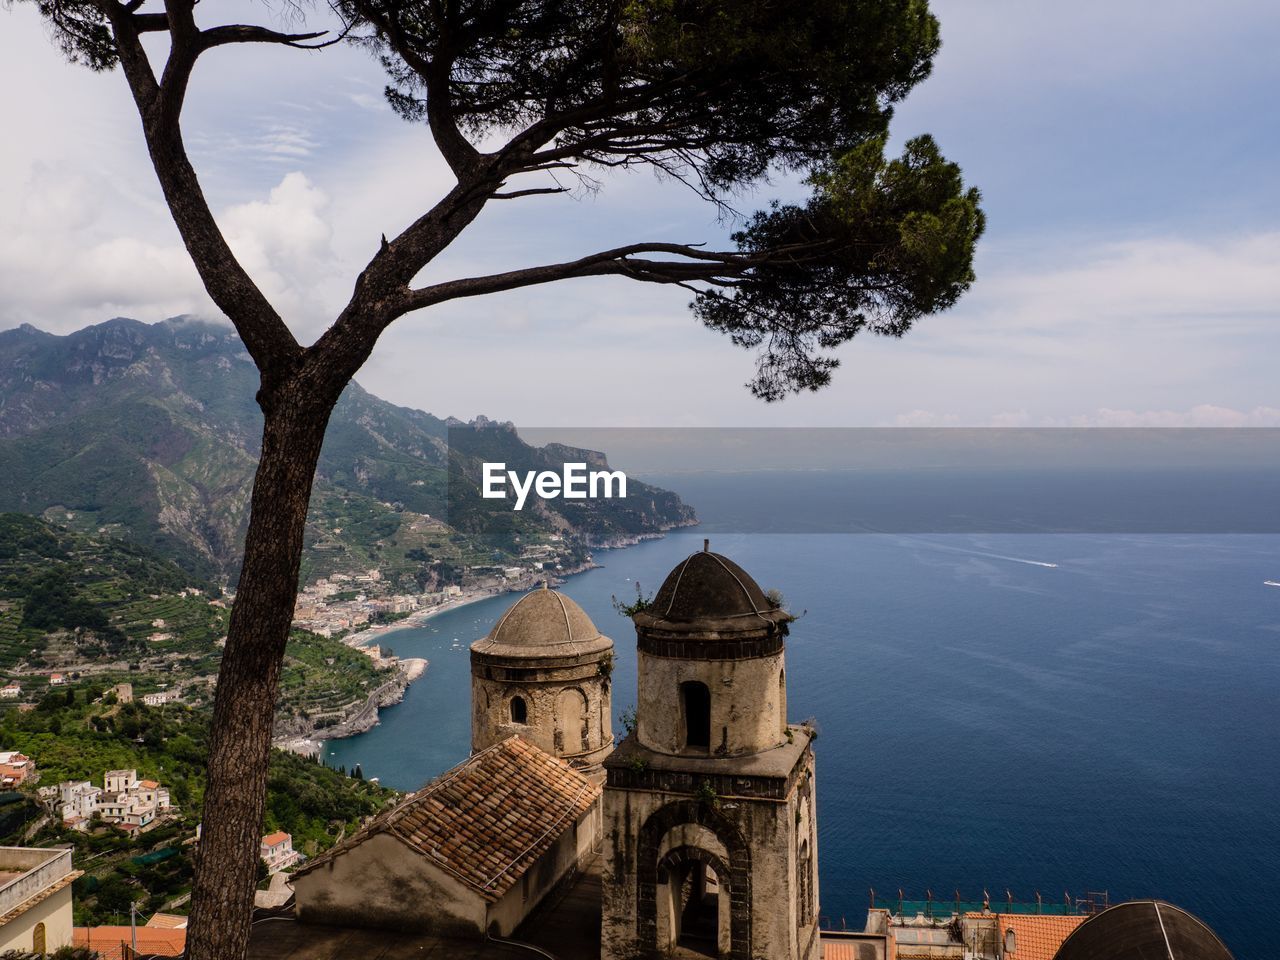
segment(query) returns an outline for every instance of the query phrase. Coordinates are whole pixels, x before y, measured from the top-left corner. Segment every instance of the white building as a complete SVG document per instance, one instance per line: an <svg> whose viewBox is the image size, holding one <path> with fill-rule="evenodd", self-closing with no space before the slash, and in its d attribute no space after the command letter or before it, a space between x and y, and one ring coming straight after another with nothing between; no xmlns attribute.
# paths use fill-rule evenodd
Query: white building
<svg viewBox="0 0 1280 960"><path fill-rule="evenodd" d="M93 815L103 794L103 789L94 786L88 781L78 781L59 784L58 790L61 819L65 825L82 828Z"/></svg>
<svg viewBox="0 0 1280 960"><path fill-rule="evenodd" d="M21 695L22 689L20 685L14 681L1 688L0 689L0 698L5 699L14 699Z"/></svg>
<svg viewBox="0 0 1280 960"><path fill-rule="evenodd" d="M73 943L72 884L82 873L73 869L71 849L37 849L14 847L0 847L0 953L11 951L32 952L41 956Z"/></svg>
<svg viewBox="0 0 1280 960"><path fill-rule="evenodd" d="M59 785L58 792L63 823L83 830L95 813L105 822L126 829L141 829L171 809L170 793L155 780L138 780L135 769L108 771L104 777L104 790L93 787L88 781L68 782Z"/></svg>
<svg viewBox="0 0 1280 960"><path fill-rule="evenodd" d="M292 866L297 863L301 855L293 849L291 835L283 831L276 832L262 837L260 851L261 858L267 866L270 873L274 873Z"/></svg>
<svg viewBox="0 0 1280 960"><path fill-rule="evenodd" d="M142 702L148 706L161 706L165 704L179 700L180 696L180 691L176 689L170 689L143 695Z"/></svg>
<svg viewBox="0 0 1280 960"><path fill-rule="evenodd" d="M118 794L126 791L138 783L136 769L108 770L104 777L104 788L107 793Z"/></svg>

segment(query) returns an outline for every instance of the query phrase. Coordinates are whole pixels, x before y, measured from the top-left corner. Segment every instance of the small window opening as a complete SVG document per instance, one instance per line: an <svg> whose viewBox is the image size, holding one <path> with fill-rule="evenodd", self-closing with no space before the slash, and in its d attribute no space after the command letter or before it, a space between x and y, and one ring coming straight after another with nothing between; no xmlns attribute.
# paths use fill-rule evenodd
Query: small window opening
<svg viewBox="0 0 1280 960"><path fill-rule="evenodd" d="M687 747L709 749L710 743L711 710L710 693L706 685L697 681L689 681L681 684L682 703L684 710Z"/></svg>
<svg viewBox="0 0 1280 960"><path fill-rule="evenodd" d="M511 701L510 707L511 721L518 724L527 724L527 705L522 697L516 696Z"/></svg>

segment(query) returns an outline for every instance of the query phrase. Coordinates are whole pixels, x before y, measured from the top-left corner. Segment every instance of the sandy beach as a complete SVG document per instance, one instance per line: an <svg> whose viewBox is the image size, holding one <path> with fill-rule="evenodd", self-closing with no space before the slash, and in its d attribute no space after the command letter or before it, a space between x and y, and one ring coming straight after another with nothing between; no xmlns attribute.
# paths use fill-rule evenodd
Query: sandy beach
<svg viewBox="0 0 1280 960"><path fill-rule="evenodd" d="M413 612L408 616L393 623L371 627L343 638L343 643L355 647L363 646L389 633L397 630L421 625L436 616L447 611L498 595L500 591L484 590L464 592L456 597L439 604Z"/></svg>

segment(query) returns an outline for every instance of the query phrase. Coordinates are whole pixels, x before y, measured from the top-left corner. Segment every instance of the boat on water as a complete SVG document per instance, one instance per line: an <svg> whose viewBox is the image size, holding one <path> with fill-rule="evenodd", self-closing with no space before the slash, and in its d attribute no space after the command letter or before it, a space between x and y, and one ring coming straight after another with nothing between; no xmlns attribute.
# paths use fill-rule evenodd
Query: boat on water
<svg viewBox="0 0 1280 960"><path fill-rule="evenodd" d="M1280 581L1269 580L1265 580L1264 585L1276 587L1280 587Z"/></svg>

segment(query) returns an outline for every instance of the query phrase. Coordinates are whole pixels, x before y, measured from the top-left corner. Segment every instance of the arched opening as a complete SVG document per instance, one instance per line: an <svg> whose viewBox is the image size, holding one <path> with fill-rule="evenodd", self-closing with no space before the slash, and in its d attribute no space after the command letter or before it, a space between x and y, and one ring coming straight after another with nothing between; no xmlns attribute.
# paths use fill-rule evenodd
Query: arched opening
<svg viewBox="0 0 1280 960"><path fill-rule="evenodd" d="M526 724L528 719L528 712L525 700L519 696L514 696L510 703L510 712L511 722L518 724Z"/></svg>
<svg viewBox="0 0 1280 960"><path fill-rule="evenodd" d="M698 681L686 681L681 684L681 700L685 723L685 747L697 749L710 749L711 701L709 687Z"/></svg>
<svg viewBox="0 0 1280 960"><path fill-rule="evenodd" d="M698 848L682 847L671 851L663 860L658 872L660 897L665 915L664 921L660 923L661 933L660 942L667 951L678 950L682 956L693 954L718 958L730 948L724 937L728 930L721 917L722 910L728 910L728 893L719 871L726 871L725 865L714 855Z"/></svg>
<svg viewBox="0 0 1280 960"><path fill-rule="evenodd" d="M557 699L557 707L555 721L555 749L559 755L576 755L590 750L590 730L588 702L584 693L575 687L561 692Z"/></svg>
<svg viewBox="0 0 1280 960"><path fill-rule="evenodd" d="M41 956L45 956L47 949L46 928L44 923L40 922L35 925L33 933L33 952Z"/></svg>
<svg viewBox="0 0 1280 960"><path fill-rule="evenodd" d="M799 926L803 928L809 924L813 917L813 894L812 883L813 879L812 860L810 853L808 839L801 841L797 862L797 899L797 921Z"/></svg>
<svg viewBox="0 0 1280 960"><path fill-rule="evenodd" d="M645 956L672 950L679 935L673 884L678 877L677 865L697 861L712 869L719 892L716 908L719 931L717 942L720 957L730 960L752 960L752 884L750 851L741 833L711 805L688 800L670 803L652 814L640 828L637 847L636 878L636 910L638 943ZM660 852L662 840L675 828L687 824L706 828L726 853L717 854L701 846L683 845L670 850L664 855ZM687 901L681 899L681 913Z"/></svg>

